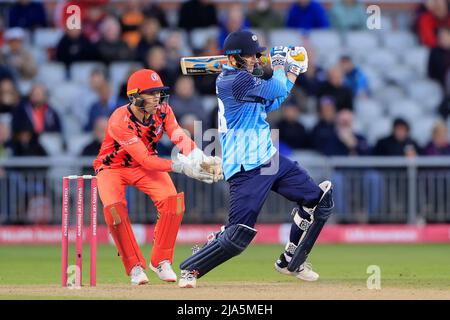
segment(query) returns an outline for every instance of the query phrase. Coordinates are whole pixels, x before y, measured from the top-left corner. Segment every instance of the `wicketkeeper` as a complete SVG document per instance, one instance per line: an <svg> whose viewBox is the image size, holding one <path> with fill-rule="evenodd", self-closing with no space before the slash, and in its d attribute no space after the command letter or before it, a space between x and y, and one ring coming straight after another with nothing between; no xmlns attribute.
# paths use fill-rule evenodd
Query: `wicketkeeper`
<svg viewBox="0 0 450 320"><path fill-rule="evenodd" d="M303 168L296 163L280 155L271 141L269 124L266 120L267 113L278 109L290 92L299 74L307 71L308 64L307 51L302 47L273 47L270 53L270 61L274 76L266 81L257 78L263 74L259 61L261 54L266 48L260 47L257 36L249 31L238 31L229 34L224 43L224 49L229 61L216 81L219 110L219 121L218 128L222 150L223 175L229 184L230 192L230 208L228 224L219 232L215 233L202 248L181 263L180 287L196 287L196 280L227 260L241 253L250 243L257 233L254 227L259 213L271 190L298 204L293 213L294 221L291 226L290 237L284 251L275 263L275 267L280 273L293 276L306 281L315 281L320 276L313 271L306 259L325 223L331 214L333 206L331 182L325 181L317 185ZM296 58L303 55L303 60Z"/></svg>
<svg viewBox="0 0 450 320"><path fill-rule="evenodd" d="M222 179L219 157L207 157L186 134L178 124L171 107L168 103L168 95L164 93L169 88L165 86L157 73L149 69L143 69L131 74L127 84L127 94L130 100L129 104L116 109L109 119L106 135L98 155L94 162L94 168L97 174L99 195L103 204L105 221L116 245L127 274L131 276L131 283L137 285L148 283L148 279L144 271L147 265L134 236L129 219L125 194L125 186L134 186L149 196L156 206L159 217L155 225L154 244L149 265L162 281L176 282L177 278L172 268L175 242L185 209L183 192L178 193L168 173L177 172L207 183L212 183ZM155 146L165 132L181 151L175 161L158 157Z"/></svg>

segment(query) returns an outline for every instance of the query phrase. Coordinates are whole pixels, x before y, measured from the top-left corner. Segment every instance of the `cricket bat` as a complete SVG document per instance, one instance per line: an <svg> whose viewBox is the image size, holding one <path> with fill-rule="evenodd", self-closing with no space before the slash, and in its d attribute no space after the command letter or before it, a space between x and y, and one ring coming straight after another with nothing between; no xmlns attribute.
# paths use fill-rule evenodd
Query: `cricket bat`
<svg viewBox="0 0 450 320"><path fill-rule="evenodd" d="M180 62L181 70L184 75L199 75L216 74L222 72L222 66L228 62L228 59L226 55L219 55L217 56L211 56L189 57L185 57L181 58ZM261 56L260 60L263 64L271 62L269 56ZM305 58L303 54L292 57L298 61L303 61Z"/></svg>

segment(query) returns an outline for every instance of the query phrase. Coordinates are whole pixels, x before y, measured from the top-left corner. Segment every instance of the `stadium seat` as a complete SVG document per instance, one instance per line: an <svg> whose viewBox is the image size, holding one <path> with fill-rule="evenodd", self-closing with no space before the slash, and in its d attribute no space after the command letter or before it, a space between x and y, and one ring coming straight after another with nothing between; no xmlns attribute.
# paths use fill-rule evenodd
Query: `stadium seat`
<svg viewBox="0 0 450 320"><path fill-rule="evenodd" d="M406 86L406 90L410 98L419 103L428 111L435 112L437 108L442 101L443 97L443 91L440 85L437 82L427 79L410 82Z"/></svg>
<svg viewBox="0 0 450 320"><path fill-rule="evenodd" d="M368 49L375 49L379 48L379 41L377 36L374 32L368 31L353 31L347 33L345 39L346 45L349 49L353 50Z"/></svg>
<svg viewBox="0 0 450 320"><path fill-rule="evenodd" d="M54 108L61 114L67 115L68 113L72 112L75 107L76 107L77 101L82 93L81 89L79 84L72 82L63 82L58 85L58 90L50 90L50 105Z"/></svg>
<svg viewBox="0 0 450 320"><path fill-rule="evenodd" d="M68 154L71 155L75 156L80 155L84 147L91 142L93 138L92 134L88 133L81 133L83 134L78 134L71 137L70 139L70 143L68 143Z"/></svg>
<svg viewBox="0 0 450 320"><path fill-rule="evenodd" d="M430 116L425 116L427 117L422 117L416 121L412 123L410 123L411 127L411 135L413 139L415 139L420 146L424 147L431 139L432 134L432 130L436 122L437 118L438 117Z"/></svg>
<svg viewBox="0 0 450 320"><path fill-rule="evenodd" d="M40 48L46 49L51 48L56 48L57 45L64 33L61 29L53 28L39 28L34 31L34 45Z"/></svg>
<svg viewBox="0 0 450 320"><path fill-rule="evenodd" d="M403 86L407 83L412 79L416 78L416 76L413 69L408 66L404 65L395 65L388 69L385 69L382 74L387 81L390 81L401 86Z"/></svg>
<svg viewBox="0 0 450 320"><path fill-rule="evenodd" d="M296 29L288 29L284 28L282 29L274 29L269 32L268 41L268 43L270 47L282 45L282 46L291 45L300 45L304 44L303 41L300 31Z"/></svg>
<svg viewBox="0 0 450 320"><path fill-rule="evenodd" d="M301 124L305 127L306 130L312 130L318 121L318 118L316 114L312 114L311 113L307 114L303 114L301 115L299 120Z"/></svg>
<svg viewBox="0 0 450 320"><path fill-rule="evenodd" d="M317 51L322 52L332 52L342 47L342 41L341 36L338 32L330 30L314 30L310 32L308 37L311 43Z"/></svg>
<svg viewBox="0 0 450 320"><path fill-rule="evenodd" d="M218 104L218 101L216 96L214 95L206 95L202 97L203 107L206 113L210 113Z"/></svg>
<svg viewBox="0 0 450 320"><path fill-rule="evenodd" d="M375 145L378 140L385 137L390 134L390 133L392 129L392 119L388 117L384 117L377 119L377 121L370 124L367 131L367 139L369 144L371 145Z"/></svg>
<svg viewBox="0 0 450 320"><path fill-rule="evenodd" d="M399 87L394 85L389 85L391 86L384 86L382 87L378 90L374 92L373 97L378 101L379 101L384 110L387 111L389 106L390 102L396 100L400 100L406 98L406 97L405 93L403 89Z"/></svg>
<svg viewBox="0 0 450 320"><path fill-rule="evenodd" d="M72 81L82 84L86 84L89 83L90 77L91 74L94 69L101 68L105 69L105 65L103 63L97 62L76 62L71 65L70 70L70 76Z"/></svg>
<svg viewBox="0 0 450 320"><path fill-rule="evenodd" d="M19 91L22 96L27 96L29 93L33 84L33 81L31 80L19 80L18 83L18 87Z"/></svg>
<svg viewBox="0 0 450 320"><path fill-rule="evenodd" d="M422 77L425 77L427 74L427 70L429 55L429 49L425 47L421 46L417 46L409 49L406 53L402 55L402 59L404 63L412 67L415 71L418 74Z"/></svg>
<svg viewBox="0 0 450 320"><path fill-rule="evenodd" d="M198 28L191 31L191 46L195 49L200 49L204 48L205 45L209 38L213 38L218 39L219 35L219 29L216 27L211 27L207 28Z"/></svg>
<svg viewBox="0 0 450 320"><path fill-rule="evenodd" d="M50 62L39 66L38 70L37 79L38 81L43 82L46 86L50 88L57 84L63 84L66 78L66 70L64 64L56 62Z"/></svg>
<svg viewBox="0 0 450 320"><path fill-rule="evenodd" d="M422 111L421 107L416 101L406 98L407 99L394 100L389 103L389 107L388 111L391 117L395 118L398 117L404 118L406 120L411 124L415 121L421 121Z"/></svg>
<svg viewBox="0 0 450 320"><path fill-rule="evenodd" d="M52 156L58 156L62 155L64 151L63 140L61 134L57 133L44 133L39 136L39 141L40 143L48 154Z"/></svg>
<svg viewBox="0 0 450 320"><path fill-rule="evenodd" d="M355 115L358 120L364 125L369 125L370 123L383 116L383 108L380 103L373 99L363 98L358 98L355 102Z"/></svg>
<svg viewBox="0 0 450 320"><path fill-rule="evenodd" d="M392 50L399 51L399 50L405 53L407 53L403 51L416 46L416 41L415 36L411 32L403 31L397 31L393 32L385 33L382 38L384 47Z"/></svg>
<svg viewBox="0 0 450 320"><path fill-rule="evenodd" d="M371 92L375 92L385 87L385 84L383 79L380 75L376 68L372 67L368 65L360 65L361 69L367 77L368 81L369 88Z"/></svg>
<svg viewBox="0 0 450 320"><path fill-rule="evenodd" d="M47 62L48 60L48 55L46 51L44 49L34 46L35 47L28 48L28 50L31 54L33 58L36 65L40 66Z"/></svg>
<svg viewBox="0 0 450 320"><path fill-rule="evenodd" d="M372 50L369 54L365 55L365 57L364 62L370 65L379 69L381 68L385 69L389 69L394 66L398 65L398 59L395 53L389 50L385 49L379 49L377 50Z"/></svg>
<svg viewBox="0 0 450 320"><path fill-rule="evenodd" d="M127 80L127 77L130 71L134 68L138 68L142 67L142 65L138 63L132 62L113 62L109 67L109 78L113 84L117 85L121 85L123 82Z"/></svg>

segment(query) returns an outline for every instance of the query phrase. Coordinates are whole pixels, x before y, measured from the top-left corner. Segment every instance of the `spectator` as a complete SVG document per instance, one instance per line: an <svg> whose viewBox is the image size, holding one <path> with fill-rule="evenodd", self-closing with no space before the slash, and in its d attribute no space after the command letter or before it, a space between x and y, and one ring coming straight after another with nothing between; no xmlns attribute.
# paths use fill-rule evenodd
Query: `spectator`
<svg viewBox="0 0 450 320"><path fill-rule="evenodd" d="M420 149L417 144L410 136L410 128L408 123L404 119L398 118L394 121L392 133L387 137L380 139L376 144L374 150L374 154L378 156L398 156L415 157L419 153Z"/></svg>
<svg viewBox="0 0 450 320"><path fill-rule="evenodd" d="M11 79L4 79L0 81L0 114L12 114L16 110L19 105L21 101L20 95L14 83Z"/></svg>
<svg viewBox="0 0 450 320"><path fill-rule="evenodd" d="M9 123L7 121L0 119L0 159L3 159L10 156L12 152L11 147L11 143L10 139L11 135ZM0 177L2 176L3 170L0 166Z"/></svg>
<svg viewBox="0 0 450 320"><path fill-rule="evenodd" d="M82 30L84 35L88 38L91 43L96 43L100 40L101 36L101 29L100 27L107 15L106 10L104 10L104 6L107 4L108 0L92 1L87 0L88 4L84 8L84 14L82 14Z"/></svg>
<svg viewBox="0 0 450 320"><path fill-rule="evenodd" d="M17 130L14 134L12 144L13 156L46 156L47 154L45 150L39 142L38 139L38 135L30 128L22 127Z"/></svg>
<svg viewBox="0 0 450 320"><path fill-rule="evenodd" d="M332 156L357 156L369 154L369 147L366 138L363 136L354 132L353 125L353 112L344 109L339 112L336 117L336 122L335 129L329 140L321 141L324 145L323 151L325 155Z"/></svg>
<svg viewBox="0 0 450 320"><path fill-rule="evenodd" d="M336 107L335 103L332 97L328 97L324 96L319 101L319 106L318 110L319 116L319 120L311 132L310 138L313 149L323 154L326 152L324 141L329 141L335 133L335 129Z"/></svg>
<svg viewBox="0 0 450 320"><path fill-rule="evenodd" d="M181 57L190 56L192 53L190 49L184 44L181 32L179 31L173 31L169 33L169 34L165 42L165 47L167 58L169 68L174 71L178 70L180 67L180 61Z"/></svg>
<svg viewBox="0 0 450 320"><path fill-rule="evenodd" d="M441 84L444 89L446 88L446 79L449 74L450 66L450 27L448 27L439 29L438 36L438 45L434 48L431 49L428 62L428 76L432 79L436 80Z"/></svg>
<svg viewBox="0 0 450 320"><path fill-rule="evenodd" d="M292 149L304 149L308 147L308 136L305 127L299 122L300 114L300 110L296 105L292 103L288 103L281 108L282 113L282 117L280 121L275 126L279 131L279 138L281 142L287 145Z"/></svg>
<svg viewBox="0 0 450 320"><path fill-rule="evenodd" d="M216 91L216 86L215 82L216 82L217 75L211 74L213 75L203 75L198 77L194 77L195 86L198 92L203 95L215 95ZM212 56L219 55L222 53L220 48L218 44L218 40L214 37L210 37L206 42L205 48L198 54L204 56Z"/></svg>
<svg viewBox="0 0 450 320"><path fill-rule="evenodd" d="M189 32L196 28L205 28L218 25L218 21L216 9L215 5L213 1L207 0L188 0L181 5L180 10L178 14L179 19L178 22L178 27L182 28Z"/></svg>
<svg viewBox="0 0 450 320"><path fill-rule="evenodd" d="M335 1L330 11L330 18L332 27L340 31L357 30L361 30L366 28L367 15L366 13L365 6L357 0L339 0Z"/></svg>
<svg viewBox="0 0 450 320"><path fill-rule="evenodd" d="M158 4L154 3L150 3L145 6L143 12L146 18L156 18L162 28L168 28L169 26L165 12Z"/></svg>
<svg viewBox="0 0 450 320"><path fill-rule="evenodd" d="M328 72L328 77L327 81L321 84L318 91L318 97L327 96L331 96L334 100L336 105L337 111L345 109L353 110L353 102L352 91L344 85L343 71L341 67L337 65L331 68Z"/></svg>
<svg viewBox="0 0 450 320"><path fill-rule="evenodd" d="M221 24L221 30L219 36L219 44L222 49L226 37L231 33L249 27L248 21L247 21L244 13L244 9L242 4L235 4L231 6L225 19Z"/></svg>
<svg viewBox="0 0 450 320"><path fill-rule="evenodd" d="M256 4L255 9L248 14L247 18L251 27L253 28L257 28L261 29L266 32L272 29L277 28L283 28L283 21L281 16L278 11L274 10L272 0L255 0Z"/></svg>
<svg viewBox="0 0 450 320"><path fill-rule="evenodd" d="M62 133L61 122L57 113L48 103L48 92L46 87L42 84L34 84L30 91L28 100L14 111L12 121L13 131L17 132L24 128L26 131L30 130L37 135L46 132Z"/></svg>
<svg viewBox="0 0 450 320"><path fill-rule="evenodd" d="M432 48L438 45L437 35L437 29L445 27L450 27L450 16L449 11L448 4L447 0L425 0L425 10L421 12L416 23L418 36L422 44L426 46Z"/></svg>
<svg viewBox="0 0 450 320"><path fill-rule="evenodd" d="M121 13L120 22L122 27L123 33L123 40L127 43L129 47L134 49L138 44L141 38L141 33L139 30L140 27L144 25L145 16L143 12L144 3L140 0L131 0L125 2L125 8L123 13Z"/></svg>
<svg viewBox="0 0 450 320"><path fill-rule="evenodd" d="M148 51L146 67L157 72L160 76L166 86L173 87L178 75L179 71L178 69L174 70L170 70L167 66L167 59L165 50L161 47L154 47Z"/></svg>
<svg viewBox="0 0 450 320"><path fill-rule="evenodd" d="M113 17L110 16L104 19L100 27L102 37L96 45L99 57L103 63L109 64L115 61L125 61L133 59L133 53L128 46L126 42L121 39L121 28L119 22Z"/></svg>
<svg viewBox="0 0 450 320"><path fill-rule="evenodd" d="M327 78L327 73L316 61L316 56L317 57L315 49L311 47L307 48L308 54L308 67L307 72L300 75L297 79L296 83L296 87L302 91L308 96L318 96L320 85L325 82Z"/></svg>
<svg viewBox="0 0 450 320"><path fill-rule="evenodd" d="M199 96L195 91L194 82L192 78L187 76L180 76L177 80L175 84L174 90L174 94L170 98L170 103L177 118L181 119L184 115L190 114L194 115L199 119L204 122L206 121L204 108L202 100Z"/></svg>
<svg viewBox="0 0 450 320"><path fill-rule="evenodd" d="M141 29L141 34L142 36L136 48L136 56L137 60L145 64L147 55L150 49L156 46L163 47L163 43L159 40L159 36L160 26L158 20L154 18L148 18L143 22Z"/></svg>
<svg viewBox="0 0 450 320"><path fill-rule="evenodd" d="M90 109L93 104L99 100L99 93L102 86L107 82L106 71L104 68L96 68L91 71L89 81L89 85L84 85L81 89L83 93L77 100L77 112L74 114L77 118L80 124L86 124L88 120Z"/></svg>
<svg viewBox="0 0 450 320"><path fill-rule="evenodd" d="M356 66L354 64L351 57L347 55L343 55L340 60L340 66L344 74L344 85L351 89L353 97L367 97L369 94L369 89L368 80L366 76L362 70Z"/></svg>
<svg viewBox="0 0 450 320"><path fill-rule="evenodd" d="M39 27L47 27L47 18L45 8L43 3L35 1L27 0L19 0L14 4L12 5L9 11L9 28L20 27L25 29L32 30Z"/></svg>
<svg viewBox="0 0 450 320"><path fill-rule="evenodd" d="M69 30L67 29L65 34L60 40L57 46L56 51L56 60L64 63L68 69L73 62L83 61L96 60L98 56L94 47L87 37L82 34L81 30L77 29Z"/></svg>
<svg viewBox="0 0 450 320"><path fill-rule="evenodd" d="M26 34L22 28L17 27L8 30L5 34L6 46L3 47L2 54L0 59L0 63L4 64L10 67L16 77L25 80L30 80L34 78L37 72L37 68L33 57L28 50L24 47L24 42Z"/></svg>
<svg viewBox="0 0 450 320"><path fill-rule="evenodd" d="M294 28L307 30L325 28L329 28L329 22L328 17L326 11L322 5L318 1L314 0L297 0L297 2L291 5L288 11L286 25L286 27L290 28Z"/></svg>
<svg viewBox="0 0 450 320"><path fill-rule="evenodd" d="M363 201L368 203L361 203L362 207L356 210L367 210L370 216L380 212L381 197L385 188L383 178L377 170L347 167L345 168L337 168L332 174L332 180L336 188L340 191L335 198L336 211L341 214L348 214L350 205L358 196L353 194L350 190L355 181L361 185L363 194L371 194L371 197ZM353 113L345 109L337 113L336 120L335 131L330 140L322 141L324 145L324 154L330 156L359 156L368 155L370 150L366 138L363 136L354 132L353 125Z"/></svg>
<svg viewBox="0 0 450 320"><path fill-rule="evenodd" d="M93 131L93 140L87 145L83 148L81 155L84 156L97 156L99 152L102 143L105 136L108 123L108 118L106 117L98 117L95 121Z"/></svg>
<svg viewBox="0 0 450 320"><path fill-rule="evenodd" d="M195 136L195 122L200 121L200 120L196 115L192 114L184 114L180 119L180 126L189 133L190 137L194 138Z"/></svg>
<svg viewBox="0 0 450 320"><path fill-rule="evenodd" d="M426 145L424 153L429 156L446 155L446 156L450 155L450 145L448 135L448 129L444 122L440 120L435 125L433 129L432 136L432 140Z"/></svg>
<svg viewBox="0 0 450 320"><path fill-rule="evenodd" d="M112 90L110 84L106 82L100 85L99 92L99 100L90 107L89 116L87 124L85 126L85 131L92 131L95 123L98 118L103 117L109 117L114 110L118 107L118 98L112 94Z"/></svg>

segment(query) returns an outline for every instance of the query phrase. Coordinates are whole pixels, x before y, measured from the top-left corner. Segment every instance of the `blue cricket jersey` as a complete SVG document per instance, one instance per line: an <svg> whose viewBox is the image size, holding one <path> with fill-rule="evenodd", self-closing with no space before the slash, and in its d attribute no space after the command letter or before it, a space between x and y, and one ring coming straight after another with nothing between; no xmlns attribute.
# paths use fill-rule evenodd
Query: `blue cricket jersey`
<svg viewBox="0 0 450 320"><path fill-rule="evenodd" d="M266 119L267 113L278 109L288 95L294 84L287 78L283 69L276 70L272 78L266 81L256 77L248 72L224 65L223 70L216 80L216 91L218 100L219 112L218 131L222 149L222 159L224 176L226 180L241 170L241 165L247 171L258 167L267 162L277 151L272 142L270 134L270 126Z"/></svg>

